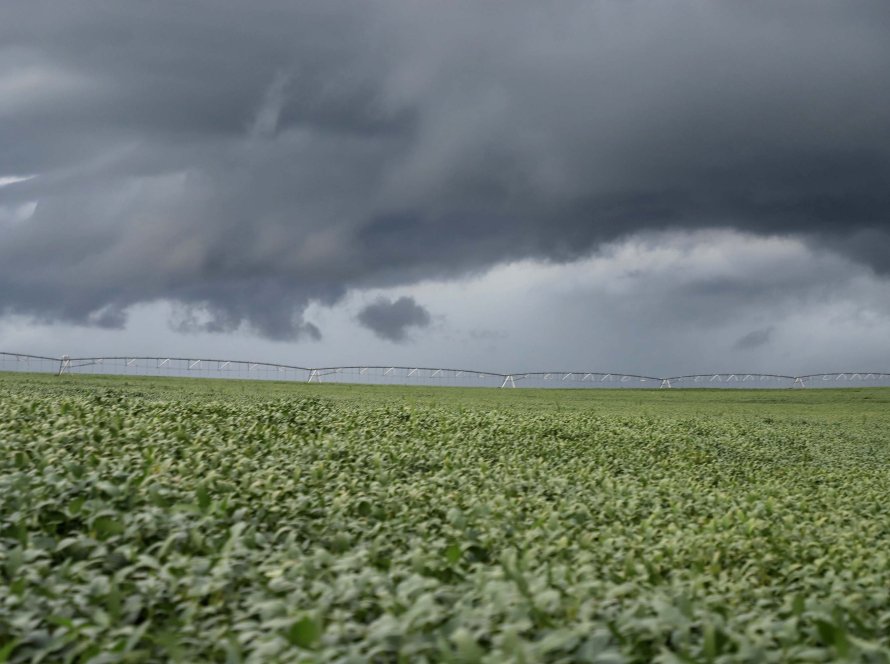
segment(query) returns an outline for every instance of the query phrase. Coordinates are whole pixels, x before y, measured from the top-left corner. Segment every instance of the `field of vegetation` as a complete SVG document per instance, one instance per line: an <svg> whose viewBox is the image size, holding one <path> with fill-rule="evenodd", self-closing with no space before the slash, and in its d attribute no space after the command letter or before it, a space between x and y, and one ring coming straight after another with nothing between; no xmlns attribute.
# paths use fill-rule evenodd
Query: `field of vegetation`
<svg viewBox="0 0 890 664"><path fill-rule="evenodd" d="M0 374L0 662L635 662L890 662L890 392L886 390L716 391L554 391L366 387L72 376L56 377Z"/></svg>

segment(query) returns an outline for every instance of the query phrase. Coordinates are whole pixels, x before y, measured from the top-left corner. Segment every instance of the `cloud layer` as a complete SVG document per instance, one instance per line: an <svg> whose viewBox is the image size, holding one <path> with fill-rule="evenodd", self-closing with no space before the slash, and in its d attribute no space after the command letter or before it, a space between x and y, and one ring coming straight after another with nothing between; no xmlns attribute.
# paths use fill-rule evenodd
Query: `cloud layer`
<svg viewBox="0 0 890 664"><path fill-rule="evenodd" d="M683 0L664 7L632 2L509 3L237 2L121 3L110 0L8 0L0 6L0 229L0 312L102 326L121 326L131 304L176 301L181 329L228 331L245 328L271 339L318 338L323 330L304 317L308 303L334 304L352 289L383 288L472 273L516 259L573 260L614 239L657 230L727 227L762 235L793 235L886 274L890 268L890 42L890 6L883 0L848 3L802 0L708 3ZM700 286L718 301L727 286L717 281ZM38 177L12 182L24 172Z"/></svg>
<svg viewBox="0 0 890 664"><path fill-rule="evenodd" d="M275 361L303 366L376 365L451 366L499 371L552 370L621 371L651 375L676 375L711 371L780 373L794 375L826 371L890 371L887 341L890 336L890 291L885 280L850 260L790 238L710 231L686 233L661 233L609 243L591 256L565 263L525 260L503 265L467 278L423 281L413 286L350 292L334 306L312 303L305 314L327 332L318 342L302 344L258 338L245 331L221 334L199 328L187 336L168 326L167 316L181 316L168 302L134 306L124 330L102 329L59 323L32 324L22 317L0 318L0 349L42 355L169 355ZM436 315L430 325L410 332L412 343L392 343L356 323L358 313L381 300L392 303L405 296L423 304ZM770 329L768 342L754 348L739 348L738 341L753 332Z"/></svg>

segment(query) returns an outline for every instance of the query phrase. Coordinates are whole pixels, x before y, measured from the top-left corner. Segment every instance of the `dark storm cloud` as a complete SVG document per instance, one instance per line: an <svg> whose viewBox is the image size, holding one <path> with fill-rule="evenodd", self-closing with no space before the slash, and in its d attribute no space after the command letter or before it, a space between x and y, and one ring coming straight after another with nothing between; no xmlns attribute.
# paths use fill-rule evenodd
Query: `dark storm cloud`
<svg viewBox="0 0 890 664"><path fill-rule="evenodd" d="M364 307L359 313L357 318L361 325L369 329L378 337L389 341L400 342L406 340L408 328L421 328L429 326L431 319L429 312L410 297L401 297L394 301L386 298L382 298L371 304Z"/></svg>
<svg viewBox="0 0 890 664"><path fill-rule="evenodd" d="M774 332L774 327L769 327L754 330L744 335L737 340L732 347L737 350L749 350L761 347L769 342Z"/></svg>
<svg viewBox="0 0 890 664"><path fill-rule="evenodd" d="M336 302L348 289L402 284L481 269L520 256L564 260L587 253L604 241L645 230L723 226L759 233L800 235L886 272L890 266L890 39L890 5L883 0L848 3L806 0L706 3L565 2L557 5L477 3L214 1L120 3L109 0L4 0L0 16L0 177L36 174L35 178L0 188L0 310L99 325L120 325L130 304L166 298L179 303L185 328L225 331L247 326L270 338L317 337L320 332L302 314L308 301Z"/></svg>

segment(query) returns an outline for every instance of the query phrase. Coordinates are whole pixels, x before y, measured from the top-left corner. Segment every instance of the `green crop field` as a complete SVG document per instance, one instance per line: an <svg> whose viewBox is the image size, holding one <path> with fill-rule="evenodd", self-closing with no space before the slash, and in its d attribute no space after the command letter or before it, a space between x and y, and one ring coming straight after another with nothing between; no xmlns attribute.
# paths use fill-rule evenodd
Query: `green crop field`
<svg viewBox="0 0 890 664"><path fill-rule="evenodd" d="M890 661L890 390L709 391L564 391L342 386L196 380L0 374L0 662L745 662Z"/></svg>

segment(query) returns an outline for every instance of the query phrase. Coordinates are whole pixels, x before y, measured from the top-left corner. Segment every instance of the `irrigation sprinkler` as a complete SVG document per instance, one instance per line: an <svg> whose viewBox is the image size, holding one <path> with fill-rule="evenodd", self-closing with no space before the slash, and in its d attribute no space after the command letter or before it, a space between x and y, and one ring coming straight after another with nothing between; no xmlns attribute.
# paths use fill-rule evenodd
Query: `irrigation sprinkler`
<svg viewBox="0 0 890 664"><path fill-rule="evenodd" d="M360 382L382 384L386 383L482 385L504 388L516 388L520 379L524 386L552 388L565 387L590 388L706 388L721 389L744 388L788 388L795 389L858 386L890 386L890 372L868 371L852 371L793 375L745 372L692 374L660 377L616 372L584 371L491 372L478 369L387 365L372 365L313 368L275 363L228 359L134 356L73 357L68 354L57 357L5 352L0 351L0 371L53 373L57 375L100 373L105 374L179 376L185 373L197 377L219 377L267 380L304 380L308 383L321 382L322 377L330 377L331 382L346 383L352 375Z"/></svg>

